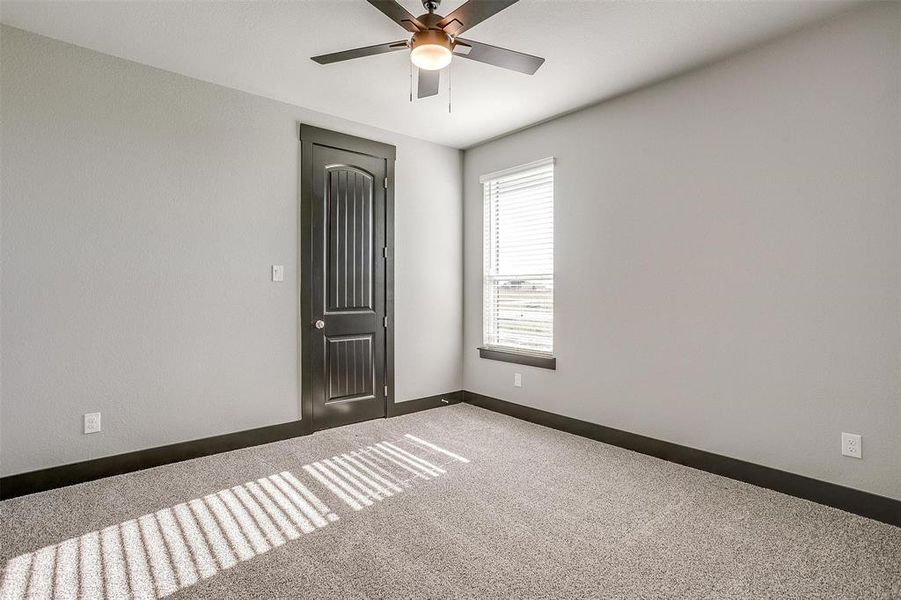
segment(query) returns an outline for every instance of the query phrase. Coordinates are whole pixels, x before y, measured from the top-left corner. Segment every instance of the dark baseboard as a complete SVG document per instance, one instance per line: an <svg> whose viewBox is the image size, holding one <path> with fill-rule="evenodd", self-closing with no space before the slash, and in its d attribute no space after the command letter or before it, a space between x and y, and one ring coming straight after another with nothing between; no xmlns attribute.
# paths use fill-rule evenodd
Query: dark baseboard
<svg viewBox="0 0 901 600"><path fill-rule="evenodd" d="M901 526L901 501L744 461L528 407L466 391L457 391L389 405L389 418L466 401L471 404L530 422L631 450L837 508L896 526ZM310 430L301 420L179 443L29 472L0 478L0 499L10 498L228 451L274 442L309 434Z"/></svg>
<svg viewBox="0 0 901 600"><path fill-rule="evenodd" d="M0 478L0 500L67 486L186 460L287 439L308 434L308 429L302 421L294 421L285 423L183 442L68 464Z"/></svg>
<svg viewBox="0 0 901 600"><path fill-rule="evenodd" d="M392 404L394 405L389 405L389 417L394 417L448 405L459 403L463 401L464 392L462 390L428 397Z"/></svg>
<svg viewBox="0 0 901 600"><path fill-rule="evenodd" d="M528 407L467 391L464 395L464 401L473 405L544 426L624 448L680 464L812 501L893 525L901 527L901 501L737 459L660 440Z"/></svg>
<svg viewBox="0 0 901 600"><path fill-rule="evenodd" d="M0 478L0 500L6 499L76 484L229 451L283 440L309 434L311 430L304 421L294 421L285 423L195 440L68 464ZM462 402L463 391L454 391L446 394L417 399L388 406L389 417L397 416L437 407Z"/></svg>

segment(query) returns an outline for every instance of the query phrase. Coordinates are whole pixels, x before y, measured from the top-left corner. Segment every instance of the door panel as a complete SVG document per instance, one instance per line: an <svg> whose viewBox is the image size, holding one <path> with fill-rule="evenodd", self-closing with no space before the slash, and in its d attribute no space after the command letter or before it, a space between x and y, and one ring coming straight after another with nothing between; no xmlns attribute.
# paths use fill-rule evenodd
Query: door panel
<svg viewBox="0 0 901 600"><path fill-rule="evenodd" d="M342 166L327 168L328 212L327 245L329 254L328 261L328 308L330 312L345 310L374 310L372 287L373 283L373 179L371 174Z"/></svg>
<svg viewBox="0 0 901 600"><path fill-rule="evenodd" d="M373 353L373 336L369 335L328 338L326 350L326 363L329 367L328 387L326 395L326 402L330 402L359 399L374 396L375 384L374 380L375 376Z"/></svg>
<svg viewBox="0 0 901 600"><path fill-rule="evenodd" d="M385 220L386 192L383 182L386 176L386 159L312 143L309 147L311 167L311 284L311 322L301 335L312 335L312 416L314 427L319 429L386 416L385 382L385 264L382 249L385 245Z"/></svg>

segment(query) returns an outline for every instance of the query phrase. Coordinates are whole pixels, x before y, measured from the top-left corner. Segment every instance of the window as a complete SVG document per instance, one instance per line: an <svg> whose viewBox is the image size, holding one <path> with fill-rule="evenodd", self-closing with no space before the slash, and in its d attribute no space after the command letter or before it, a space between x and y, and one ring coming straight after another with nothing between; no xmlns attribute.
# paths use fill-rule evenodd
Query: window
<svg viewBox="0 0 901 600"><path fill-rule="evenodd" d="M481 356L553 368L553 358L553 255L554 159L550 158L519 167L483 176L484 210L484 276L483 345ZM510 354L526 355L527 359L518 359Z"/></svg>

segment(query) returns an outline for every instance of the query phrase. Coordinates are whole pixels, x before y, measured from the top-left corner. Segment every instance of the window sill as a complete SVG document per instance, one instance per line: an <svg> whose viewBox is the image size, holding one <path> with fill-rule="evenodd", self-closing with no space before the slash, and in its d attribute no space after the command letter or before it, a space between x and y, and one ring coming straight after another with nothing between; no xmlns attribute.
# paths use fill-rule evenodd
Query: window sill
<svg viewBox="0 0 901 600"><path fill-rule="evenodd" d="M556 358L551 356L546 356L499 349L496 348L478 347L480 358L512 363L521 364L534 367L556 370Z"/></svg>

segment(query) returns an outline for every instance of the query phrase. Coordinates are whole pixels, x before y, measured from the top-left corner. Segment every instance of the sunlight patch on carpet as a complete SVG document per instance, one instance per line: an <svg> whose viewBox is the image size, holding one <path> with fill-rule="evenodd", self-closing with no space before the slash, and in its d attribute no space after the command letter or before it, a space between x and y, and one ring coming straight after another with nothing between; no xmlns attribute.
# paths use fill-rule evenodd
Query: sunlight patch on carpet
<svg viewBox="0 0 901 600"><path fill-rule="evenodd" d="M172 506L12 558L6 564L0 589L0 600L32 598L152 599L165 597L245 561L339 521L340 517L319 497L332 495L355 512L403 492L416 482L427 481L445 474L451 462L469 463L468 459L409 434L399 439L382 442L301 466L305 480L286 470Z"/></svg>

